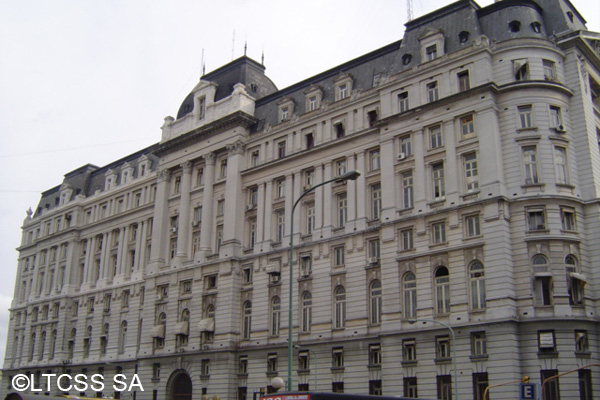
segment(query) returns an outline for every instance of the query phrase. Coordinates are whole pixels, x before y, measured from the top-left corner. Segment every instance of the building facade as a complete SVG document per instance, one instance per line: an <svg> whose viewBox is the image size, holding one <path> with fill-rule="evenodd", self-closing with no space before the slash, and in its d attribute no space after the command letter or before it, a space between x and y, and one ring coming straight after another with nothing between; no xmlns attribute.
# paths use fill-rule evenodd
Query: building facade
<svg viewBox="0 0 600 400"><path fill-rule="evenodd" d="M102 374L107 384L102 395L142 399L198 398L202 395L244 400L287 373L290 217L294 227L293 325L294 329L293 386L298 389L450 399L456 383L460 398L481 399L485 387L530 377L532 382L577 369L544 386L545 398L590 399L600 393L598 361L600 342L600 34L586 31L585 21L568 0L507 0L482 8L472 1L462 0L407 23L403 39L279 91L264 73L264 66L244 56L204 76L182 104L176 118L166 117L159 143L103 167L87 165L65 175L63 183L43 193L39 206L24 222L0 396L11 390L11 378L18 374ZM115 374L139 375L144 390L114 392L109 382ZM518 398L518 384L493 387L491 398ZM351 170L362 171L358 180L312 187ZM293 201L308 190L294 213ZM69 393L97 396L91 389Z"/></svg>

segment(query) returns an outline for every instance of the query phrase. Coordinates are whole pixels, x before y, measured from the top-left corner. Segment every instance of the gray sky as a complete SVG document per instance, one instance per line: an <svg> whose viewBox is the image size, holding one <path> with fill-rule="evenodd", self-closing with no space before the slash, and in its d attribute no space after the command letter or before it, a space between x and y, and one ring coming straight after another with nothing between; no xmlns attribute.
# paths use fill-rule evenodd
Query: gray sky
<svg viewBox="0 0 600 400"><path fill-rule="evenodd" d="M170 1L146 0L117 1L43 0L18 1L0 0L0 191L0 267L4 277L0 282L0 361L4 358L8 313L14 289L17 253L21 238L20 227L29 207L35 209L43 191L60 184L64 174L88 163L101 166L159 141L163 119L167 115L175 116L182 101L200 78L203 49L207 73L242 55L247 41L247 55L260 62L263 51L266 73L280 89L402 38L407 15L406 1L376 0L310 0L289 2L272 0ZM600 31L600 1L571 0L587 20L589 30ZM413 0L413 16L417 17L451 3L439 0ZM482 6L492 4L491 0L477 2Z"/></svg>

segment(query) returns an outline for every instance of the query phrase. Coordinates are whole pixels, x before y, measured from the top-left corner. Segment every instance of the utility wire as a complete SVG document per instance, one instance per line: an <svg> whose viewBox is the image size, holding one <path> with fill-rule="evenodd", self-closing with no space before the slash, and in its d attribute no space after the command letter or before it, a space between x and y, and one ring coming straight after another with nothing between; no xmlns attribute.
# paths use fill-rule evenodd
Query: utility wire
<svg viewBox="0 0 600 400"><path fill-rule="evenodd" d="M13 154L0 155L0 158L9 158L16 157L37 155L42 154L46 154L59 152L76 150L99 147L104 146L108 146L127 143L139 142L145 139L136 139L138 140L133 140L117 142L98 144L83 146L67 148L40 151L36 152Z"/></svg>

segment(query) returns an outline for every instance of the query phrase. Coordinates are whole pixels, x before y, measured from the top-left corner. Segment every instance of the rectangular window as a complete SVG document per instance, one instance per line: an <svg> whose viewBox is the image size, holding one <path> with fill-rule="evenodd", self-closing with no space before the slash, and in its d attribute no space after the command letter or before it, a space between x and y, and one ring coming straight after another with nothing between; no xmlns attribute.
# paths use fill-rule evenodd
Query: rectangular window
<svg viewBox="0 0 600 400"><path fill-rule="evenodd" d="M479 357L487 355L487 341L485 332L471 332L471 355L474 357Z"/></svg>
<svg viewBox="0 0 600 400"><path fill-rule="evenodd" d="M223 226L224 225L220 224L216 226L216 234L215 232L216 239L215 248L217 253L219 252L222 244L223 238Z"/></svg>
<svg viewBox="0 0 600 400"><path fill-rule="evenodd" d="M381 366L382 359L381 354L381 348L380 344L373 344L369 345L369 366Z"/></svg>
<svg viewBox="0 0 600 400"><path fill-rule="evenodd" d="M566 207L561 207L560 212L561 210L561 217L562 229L568 231L576 231L575 209Z"/></svg>
<svg viewBox="0 0 600 400"><path fill-rule="evenodd" d="M307 277L311 275L312 271L312 260L311 255L307 254L308 255L302 255L300 258L300 273L301 277Z"/></svg>
<svg viewBox="0 0 600 400"><path fill-rule="evenodd" d="M443 163L439 163L432 165L432 174L433 192L433 196L434 200L441 200L445 198L445 188L444 171L444 167Z"/></svg>
<svg viewBox="0 0 600 400"><path fill-rule="evenodd" d="M344 266L345 262L345 246L338 246L333 248L333 262L334 266L339 267Z"/></svg>
<svg viewBox="0 0 600 400"><path fill-rule="evenodd" d="M304 190L308 190L309 189L314 185L315 179L315 174L313 169L309 169L311 170L306 170L304 173Z"/></svg>
<svg viewBox="0 0 600 400"><path fill-rule="evenodd" d="M285 234L285 214L283 210L281 210L276 212L276 241L278 242L282 242Z"/></svg>
<svg viewBox="0 0 600 400"><path fill-rule="evenodd" d="M528 63L527 59L518 59L513 61L513 70L514 76L516 81L521 81L528 80L529 78L529 70Z"/></svg>
<svg viewBox="0 0 600 400"><path fill-rule="evenodd" d="M481 235L480 228L480 220L479 215L470 215L465 217L465 233L466 237L476 237Z"/></svg>
<svg viewBox="0 0 600 400"><path fill-rule="evenodd" d="M528 146L523 148L523 162L525 173L525 184L529 185L538 183L537 163L536 148L535 146Z"/></svg>
<svg viewBox="0 0 600 400"><path fill-rule="evenodd" d="M585 330L575 330L575 352L578 353L588 353L589 351L588 332Z"/></svg>
<svg viewBox="0 0 600 400"><path fill-rule="evenodd" d="M545 222L545 213L543 208L537 209L527 209L527 215L528 231L538 231L546 229Z"/></svg>
<svg viewBox="0 0 600 400"><path fill-rule="evenodd" d="M414 194L413 187L413 176L412 171L408 171L401 174L401 200L402 202L401 207L404 209L413 208L413 198Z"/></svg>
<svg viewBox="0 0 600 400"><path fill-rule="evenodd" d="M201 97L199 98L198 99L198 111L199 119L204 119L205 117L206 105L206 101L205 97Z"/></svg>
<svg viewBox="0 0 600 400"><path fill-rule="evenodd" d="M344 137L345 135L345 129L344 122L342 121L335 121L333 124L333 129L335 137L335 138L339 139Z"/></svg>
<svg viewBox="0 0 600 400"><path fill-rule="evenodd" d="M310 369L310 364L309 351L299 351L298 356L298 369L301 371L309 371Z"/></svg>
<svg viewBox="0 0 600 400"><path fill-rule="evenodd" d="M304 139L305 137L305 148L308 149L312 149L314 146L314 136L313 132L308 132L310 133L305 134Z"/></svg>
<svg viewBox="0 0 600 400"><path fill-rule="evenodd" d="M416 343L415 339L404 339L402 343L402 347L403 351L402 356L402 361L405 362L413 362L417 361L416 344Z"/></svg>
<svg viewBox="0 0 600 400"><path fill-rule="evenodd" d="M405 377L403 378L404 390L404 397L413 398L417 398L418 396L417 385L417 378L415 377Z"/></svg>
<svg viewBox="0 0 600 400"><path fill-rule="evenodd" d="M345 192L337 195L337 226L340 227L344 227L347 221L347 196Z"/></svg>
<svg viewBox="0 0 600 400"><path fill-rule="evenodd" d="M474 136L474 121L473 114L470 114L459 118L460 124L460 128L462 136L463 139L470 138Z"/></svg>
<svg viewBox="0 0 600 400"><path fill-rule="evenodd" d="M253 277L253 267L254 266L251 265L243 267L242 274L242 281L244 284L248 284L252 283Z"/></svg>
<svg viewBox="0 0 600 400"><path fill-rule="evenodd" d="M259 150L255 150L251 152L251 158L250 156L251 161L250 163L251 167L255 167L259 165L260 159L260 152Z"/></svg>
<svg viewBox="0 0 600 400"><path fill-rule="evenodd" d="M202 360L201 361L201 370L200 372L201 376L209 376L210 374L210 360L208 359L204 359Z"/></svg>
<svg viewBox="0 0 600 400"><path fill-rule="evenodd" d="M558 129L560 125L560 127L562 127L561 116L561 111L560 107L555 106L551 106L549 107L550 119L550 128L557 129L557 130L561 130L563 129Z"/></svg>
<svg viewBox="0 0 600 400"><path fill-rule="evenodd" d="M249 203L248 204L252 206L256 206L258 202L258 189L257 187L253 187L249 189L248 193L249 197L248 199Z"/></svg>
<svg viewBox="0 0 600 400"><path fill-rule="evenodd" d="M398 112L401 113L405 112L409 110L409 103L408 92L405 92L398 94Z"/></svg>
<svg viewBox="0 0 600 400"><path fill-rule="evenodd" d="M400 249L403 251L412 250L414 247L413 230L412 228L410 229L405 229L400 231Z"/></svg>
<svg viewBox="0 0 600 400"><path fill-rule="evenodd" d="M312 111L317 109L318 107L317 97L316 96L312 96L308 98L308 111Z"/></svg>
<svg viewBox="0 0 600 400"><path fill-rule="evenodd" d="M369 153L369 165L370 171L375 171L380 169L380 153L379 149L374 149L376 150L371 150Z"/></svg>
<svg viewBox="0 0 600 400"><path fill-rule="evenodd" d="M377 220L381 217L382 201L382 190L380 184L371 185L371 217L373 220Z"/></svg>
<svg viewBox="0 0 600 400"><path fill-rule="evenodd" d="M278 372L278 361L277 354L268 354L267 359L267 373L274 373Z"/></svg>
<svg viewBox="0 0 600 400"><path fill-rule="evenodd" d="M438 86L437 82L438 81L427 84L427 94L428 102L432 102L437 101L439 97L438 94Z"/></svg>
<svg viewBox="0 0 600 400"><path fill-rule="evenodd" d="M548 60L543 60L543 64L544 78L546 80L552 81L556 80L555 62Z"/></svg>
<svg viewBox="0 0 600 400"><path fill-rule="evenodd" d="M280 199L285 197L285 179L278 179L275 184L275 197L276 199Z"/></svg>
<svg viewBox="0 0 600 400"><path fill-rule="evenodd" d="M527 129L532 127L533 126L532 119L532 109L531 105L524 105L518 107L518 111L520 124L520 128L523 129Z"/></svg>
<svg viewBox="0 0 600 400"><path fill-rule="evenodd" d="M249 374L248 373L248 357L246 356L240 356L239 359L238 370L238 374L243 375Z"/></svg>
<svg viewBox="0 0 600 400"><path fill-rule="evenodd" d="M555 377L554 379L550 379L544 386L544 396L543 400L560 400L559 378L556 377L559 373L559 371L555 369L550 370L540 370L540 383L551 377Z"/></svg>
<svg viewBox="0 0 600 400"><path fill-rule="evenodd" d="M540 353L552 353L556 351L555 335L553 330L544 330L542 331L538 331L538 349Z"/></svg>
<svg viewBox="0 0 600 400"><path fill-rule="evenodd" d="M284 158L286 155L286 141L281 141L277 143L277 158L280 159Z"/></svg>
<svg viewBox="0 0 600 400"><path fill-rule="evenodd" d="M412 144L411 135L406 135L408 136L404 136L399 139L400 143L400 152L398 156L399 159L401 160L411 156L412 154Z"/></svg>
<svg viewBox="0 0 600 400"><path fill-rule="evenodd" d="M432 127L428 128L430 143L430 149L434 149L439 148L443 146L441 127L440 125L437 125Z"/></svg>
<svg viewBox="0 0 600 400"><path fill-rule="evenodd" d="M253 248L256 242L257 228L257 219L255 218L251 218L248 222L248 246L249 248Z"/></svg>
<svg viewBox="0 0 600 400"><path fill-rule="evenodd" d="M591 369L581 369L578 371L579 393L579 400L593 400L592 384Z"/></svg>
<svg viewBox="0 0 600 400"><path fill-rule="evenodd" d="M548 306L552 305L552 277L546 276L539 276L534 278L533 286L535 305L538 306Z"/></svg>
<svg viewBox="0 0 600 400"><path fill-rule="evenodd" d="M380 257L380 240L378 239L373 239L368 241L368 251L369 263L376 263L379 261Z"/></svg>
<svg viewBox="0 0 600 400"><path fill-rule="evenodd" d="M477 162L476 153L471 153L463 156L463 160L465 177L466 188L469 193L477 191L479 189L478 182L478 167Z"/></svg>
<svg viewBox="0 0 600 400"><path fill-rule="evenodd" d="M437 47L435 44L427 47L426 48L426 59L427 61L431 61L437 58Z"/></svg>
<svg viewBox="0 0 600 400"><path fill-rule="evenodd" d="M332 368L343 368L344 366L344 357L343 348L333 348L332 353Z"/></svg>
<svg viewBox="0 0 600 400"><path fill-rule="evenodd" d="M566 150L564 147L560 147L556 146L554 149L555 151L555 155L556 179L557 184L568 184L567 173L567 163Z"/></svg>
<svg viewBox="0 0 600 400"><path fill-rule="evenodd" d="M451 358L451 349L450 338L447 336L436 337L436 356L438 360L445 360Z"/></svg>
<svg viewBox="0 0 600 400"><path fill-rule="evenodd" d="M484 393L489 384L488 372L482 372L480 373L472 373L473 389L473 400L486 400L484 397Z"/></svg>
<svg viewBox="0 0 600 400"><path fill-rule="evenodd" d="M343 83L338 86L338 100L345 99L348 95L348 85L347 83Z"/></svg>
<svg viewBox="0 0 600 400"><path fill-rule="evenodd" d="M227 175L227 160L225 159L220 161L219 176L220 179L225 179Z"/></svg>
<svg viewBox="0 0 600 400"><path fill-rule="evenodd" d="M470 89L470 85L469 72L467 71L462 71L457 74L459 91L462 92Z"/></svg>
<svg viewBox="0 0 600 400"><path fill-rule="evenodd" d="M286 107L282 107L280 113L280 122L283 122L288 120L289 118L289 107L285 106Z"/></svg>
<svg viewBox="0 0 600 400"><path fill-rule="evenodd" d="M438 244L445 243L446 239L445 222L439 222L431 225L432 233L432 243L434 244Z"/></svg>
<svg viewBox="0 0 600 400"><path fill-rule="evenodd" d="M340 176L346 173L346 160L344 159L342 160L337 160L335 163L335 176Z"/></svg>

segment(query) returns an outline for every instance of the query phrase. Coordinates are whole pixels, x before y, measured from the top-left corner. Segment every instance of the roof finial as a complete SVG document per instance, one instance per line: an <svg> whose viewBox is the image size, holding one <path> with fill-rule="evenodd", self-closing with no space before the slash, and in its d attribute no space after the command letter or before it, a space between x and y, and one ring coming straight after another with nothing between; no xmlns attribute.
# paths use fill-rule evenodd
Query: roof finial
<svg viewBox="0 0 600 400"><path fill-rule="evenodd" d="M235 39L235 30L233 30L232 47L232 53L231 58L233 61L234 55Z"/></svg>
<svg viewBox="0 0 600 400"><path fill-rule="evenodd" d="M245 40L244 49L244 56L246 56L247 50L247 39Z"/></svg>
<svg viewBox="0 0 600 400"><path fill-rule="evenodd" d="M204 51L204 47L202 50L201 65L202 63L202 76L206 75L205 74L205 62Z"/></svg>
<svg viewBox="0 0 600 400"><path fill-rule="evenodd" d="M261 65L264 65L264 47L262 50L261 61Z"/></svg>

